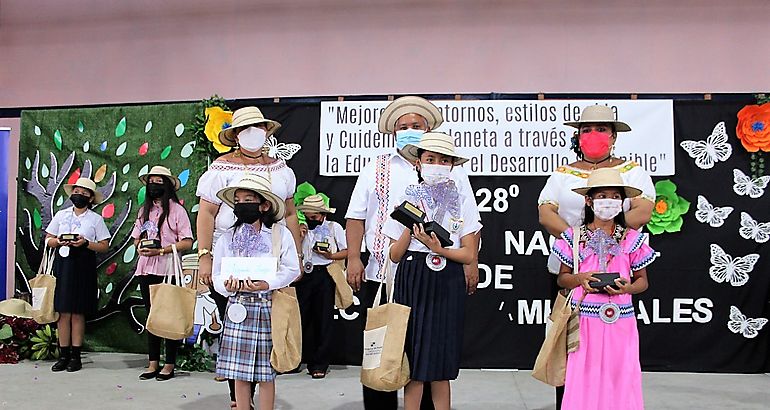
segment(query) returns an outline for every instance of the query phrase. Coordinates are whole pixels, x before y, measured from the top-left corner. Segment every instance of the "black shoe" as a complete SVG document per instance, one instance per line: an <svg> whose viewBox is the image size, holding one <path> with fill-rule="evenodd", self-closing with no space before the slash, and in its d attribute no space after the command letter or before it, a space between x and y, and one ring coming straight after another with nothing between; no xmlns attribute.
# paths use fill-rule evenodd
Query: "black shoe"
<svg viewBox="0 0 770 410"><path fill-rule="evenodd" d="M64 370L68 367L70 360L69 356L61 356L54 364L50 369L54 372L59 372Z"/></svg>
<svg viewBox="0 0 770 410"><path fill-rule="evenodd" d="M172 373L164 374L159 372L156 377L156 380L159 381L166 381L175 377L175 373L173 369L171 372Z"/></svg>
<svg viewBox="0 0 770 410"><path fill-rule="evenodd" d="M78 371L82 369L82 364L80 356L78 355L79 356L72 357L69 362L69 363L66 368L67 372L74 372Z"/></svg>
<svg viewBox="0 0 770 410"><path fill-rule="evenodd" d="M139 377L140 380L149 380L157 377L160 372L160 369L156 369L156 370L149 372L142 373Z"/></svg>

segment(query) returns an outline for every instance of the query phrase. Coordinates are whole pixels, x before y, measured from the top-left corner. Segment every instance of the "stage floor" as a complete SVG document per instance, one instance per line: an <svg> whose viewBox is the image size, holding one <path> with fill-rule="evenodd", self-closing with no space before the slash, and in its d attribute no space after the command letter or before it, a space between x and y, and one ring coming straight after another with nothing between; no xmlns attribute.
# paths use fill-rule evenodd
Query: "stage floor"
<svg viewBox="0 0 770 410"><path fill-rule="evenodd" d="M141 381L137 378L146 364L144 355L124 354L88 353L84 356L84 369L74 374L50 372L51 362L23 362L17 365L0 365L0 408L37 410L46 408L67 409L228 409L227 384L214 382L212 373L178 373L178 377L167 382ZM644 373L644 395L647 409L767 409L770 404L770 375L654 373ZM553 409L553 389L531 378L529 371L500 371L464 370L452 385L454 409ZM363 408L358 367L334 367L325 380L312 380L306 373L278 376L276 409L297 409L350 410Z"/></svg>

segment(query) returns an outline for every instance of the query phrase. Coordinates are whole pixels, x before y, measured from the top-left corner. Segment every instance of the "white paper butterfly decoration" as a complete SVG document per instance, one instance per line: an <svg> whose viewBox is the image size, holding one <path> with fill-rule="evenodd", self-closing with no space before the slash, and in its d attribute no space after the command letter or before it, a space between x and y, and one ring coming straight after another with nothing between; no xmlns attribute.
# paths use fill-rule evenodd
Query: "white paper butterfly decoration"
<svg viewBox="0 0 770 410"><path fill-rule="evenodd" d="M291 143L287 144L282 142L278 143L276 138L272 135L266 139L267 140L264 146L268 148L268 156L272 158L283 159L281 160L287 161L291 159L301 148L300 144Z"/></svg>
<svg viewBox="0 0 770 410"><path fill-rule="evenodd" d="M753 179L745 174L739 169L733 169L734 179L734 184L733 188L735 193L742 196L747 195L752 198L760 198L764 193L765 189L770 181L770 176L763 176Z"/></svg>
<svg viewBox="0 0 770 410"><path fill-rule="evenodd" d="M770 240L770 222L765 222L761 223L752 218L747 212L741 212L741 226L739 229L739 235L745 239L752 239L758 243L764 243Z"/></svg>
<svg viewBox="0 0 770 410"><path fill-rule="evenodd" d="M716 207L709 203L706 198L699 194L697 204L697 209L695 213L695 216L698 221L702 223L707 223L712 227L719 227L723 225L726 218L730 215L734 208L729 206L721 207Z"/></svg>
<svg viewBox="0 0 770 410"><path fill-rule="evenodd" d="M681 142L680 146L694 159L697 166L702 169L708 169L712 168L716 162L725 161L732 155L732 146L727 142L728 138L726 131L724 122L719 122L714 128L711 134L707 137L705 141L698 141L686 140Z"/></svg>
<svg viewBox="0 0 770 410"><path fill-rule="evenodd" d="M709 270L709 274L714 281L718 283L729 282L733 287L741 286L747 283L749 279L749 273L753 271L754 266L759 259L759 254L749 254L745 256L733 258L731 255L725 253L723 249L717 244L711 244L710 247L711 254L710 261L712 265Z"/></svg>
<svg viewBox="0 0 770 410"><path fill-rule="evenodd" d="M764 318L748 318L735 306L730 306L730 312L729 319L727 326L730 331L737 334L741 334L746 338L755 338L760 330L768 323L768 319Z"/></svg>

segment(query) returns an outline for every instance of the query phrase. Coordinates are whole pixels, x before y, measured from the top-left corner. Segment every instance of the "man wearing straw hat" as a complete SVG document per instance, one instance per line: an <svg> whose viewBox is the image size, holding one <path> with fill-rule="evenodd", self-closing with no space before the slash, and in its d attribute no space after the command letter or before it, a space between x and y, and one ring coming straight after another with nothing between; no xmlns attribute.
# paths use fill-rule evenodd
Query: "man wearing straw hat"
<svg viewBox="0 0 770 410"><path fill-rule="evenodd" d="M424 98L413 96L405 96L395 100L386 107L378 122L379 131L384 134L395 134L396 152L379 156L361 171L352 194L346 217L346 232L348 247L348 263L347 267L348 281L355 291L360 291L359 296L365 306L371 306L379 283L383 281L382 270L384 263L389 263L384 252L390 240L381 231L390 214L397 205L396 201L409 185L417 183L417 175L414 171L415 164L401 153L408 144L418 144L423 133L436 129L443 123L443 116L437 107ZM397 409L397 392L378 392L364 386L364 404L366 409ZM463 167L455 167L452 171L454 179L460 182L459 191L471 197L475 197ZM466 279L469 294L475 292L478 281L477 259L472 265L466 265ZM361 258L361 245L364 239L370 255L365 267Z"/></svg>

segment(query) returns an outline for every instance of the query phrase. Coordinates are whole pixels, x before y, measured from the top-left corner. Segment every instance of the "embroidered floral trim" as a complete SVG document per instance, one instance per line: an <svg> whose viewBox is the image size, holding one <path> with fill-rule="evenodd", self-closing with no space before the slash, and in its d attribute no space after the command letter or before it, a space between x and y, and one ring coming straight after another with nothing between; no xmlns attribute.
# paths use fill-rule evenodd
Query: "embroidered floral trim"
<svg viewBox="0 0 770 410"><path fill-rule="evenodd" d="M558 172L575 176L581 178L586 179L590 176L590 172L569 166L561 166L556 169L556 172ZM630 170L639 166L639 164L633 161L628 161L620 165L612 168L616 168L620 173L624 173L630 171Z"/></svg>

